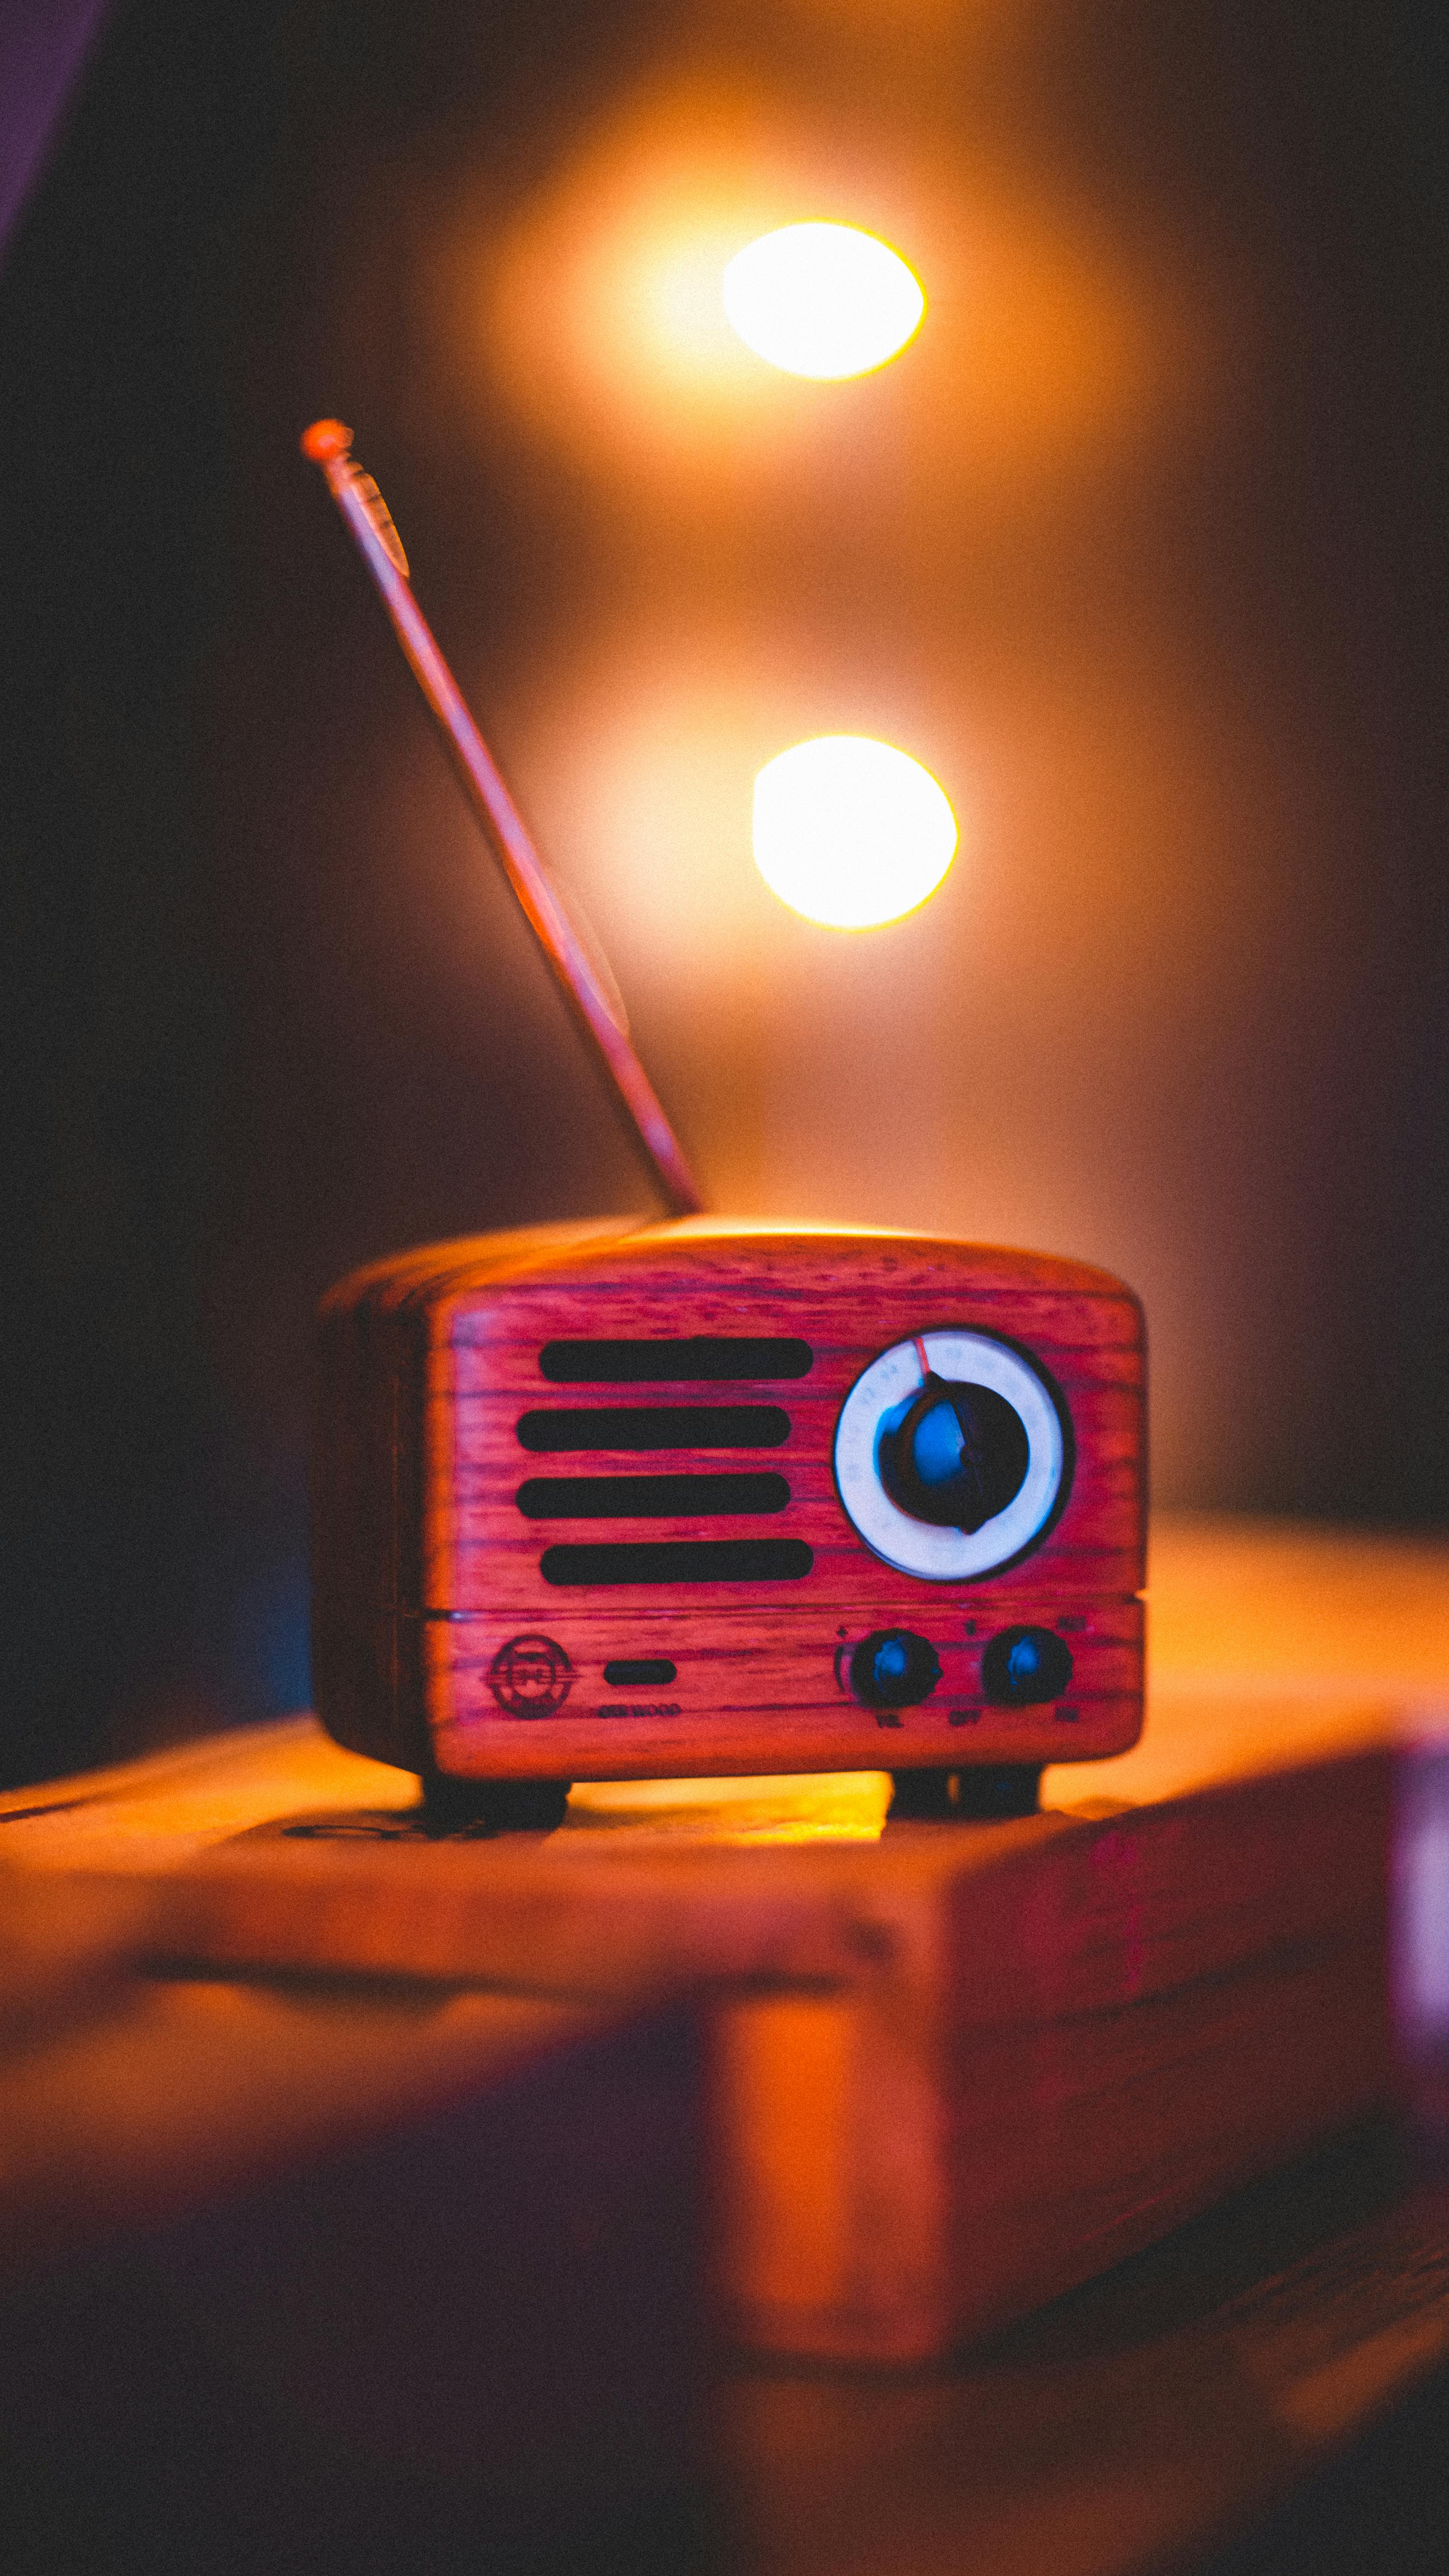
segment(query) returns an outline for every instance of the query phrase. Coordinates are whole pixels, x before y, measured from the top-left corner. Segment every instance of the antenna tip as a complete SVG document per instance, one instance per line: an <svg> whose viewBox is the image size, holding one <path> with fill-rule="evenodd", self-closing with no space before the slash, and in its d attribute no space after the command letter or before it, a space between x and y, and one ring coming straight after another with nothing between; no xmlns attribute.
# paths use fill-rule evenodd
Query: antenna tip
<svg viewBox="0 0 1449 2576"><path fill-rule="evenodd" d="M335 419L325 418L315 421L303 434L300 441L301 451L311 461L323 465L344 456L351 447L353 435L351 430Z"/></svg>

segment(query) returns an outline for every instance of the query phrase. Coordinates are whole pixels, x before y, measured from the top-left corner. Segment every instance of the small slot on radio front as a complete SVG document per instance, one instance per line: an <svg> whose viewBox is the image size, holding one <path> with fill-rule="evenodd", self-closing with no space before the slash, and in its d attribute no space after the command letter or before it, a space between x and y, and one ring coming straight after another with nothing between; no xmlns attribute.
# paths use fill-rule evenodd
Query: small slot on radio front
<svg viewBox="0 0 1449 2576"><path fill-rule="evenodd" d="M530 1519L755 1515L783 1511L790 1501L790 1488L783 1475L764 1473L538 1477L525 1480L516 1493L517 1508Z"/></svg>
<svg viewBox="0 0 1449 2576"><path fill-rule="evenodd" d="M810 1573L814 1552L804 1542L792 1540L721 1540L559 1545L545 1550L539 1566L546 1583L559 1586L798 1580Z"/></svg>
<svg viewBox="0 0 1449 2576"><path fill-rule="evenodd" d="M547 1381L566 1384L794 1379L805 1376L814 1364L811 1346L799 1338L695 1335L664 1339L586 1338L551 1340L540 1353L540 1372Z"/></svg>
<svg viewBox="0 0 1449 2576"><path fill-rule="evenodd" d="M539 1409L526 1412L517 1423L517 1436L522 1447L529 1451L698 1449L702 1448L779 1447L790 1436L790 1418L782 1408L768 1405L707 1406L703 1405Z"/></svg>

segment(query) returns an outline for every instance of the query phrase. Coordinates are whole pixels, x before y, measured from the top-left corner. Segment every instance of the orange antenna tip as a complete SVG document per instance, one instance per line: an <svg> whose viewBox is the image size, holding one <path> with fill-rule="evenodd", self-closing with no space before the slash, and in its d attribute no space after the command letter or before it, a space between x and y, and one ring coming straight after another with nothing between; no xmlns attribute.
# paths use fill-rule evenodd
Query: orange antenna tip
<svg viewBox="0 0 1449 2576"><path fill-rule="evenodd" d="M325 464L346 454L352 445L353 432L338 420L326 418L315 421L303 434L300 443L303 454L313 462Z"/></svg>

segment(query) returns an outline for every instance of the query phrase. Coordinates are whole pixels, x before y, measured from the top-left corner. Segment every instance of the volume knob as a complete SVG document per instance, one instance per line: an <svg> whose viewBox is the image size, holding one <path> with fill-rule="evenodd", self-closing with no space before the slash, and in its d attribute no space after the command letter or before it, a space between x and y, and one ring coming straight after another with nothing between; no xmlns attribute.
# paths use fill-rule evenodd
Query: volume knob
<svg viewBox="0 0 1449 2576"><path fill-rule="evenodd" d="M905 1629L872 1632L855 1648L850 1660L850 1681L855 1697L870 1709L898 1709L919 1704L929 1697L940 1680L942 1670L937 1654L927 1639Z"/></svg>

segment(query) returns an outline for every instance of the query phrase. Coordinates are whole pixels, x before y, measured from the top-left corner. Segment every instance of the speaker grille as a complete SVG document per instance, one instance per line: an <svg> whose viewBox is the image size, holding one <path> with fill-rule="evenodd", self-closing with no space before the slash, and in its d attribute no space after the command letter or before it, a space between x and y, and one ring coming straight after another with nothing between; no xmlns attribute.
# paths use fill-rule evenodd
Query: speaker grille
<svg viewBox="0 0 1449 2576"><path fill-rule="evenodd" d="M527 1477L516 1491L517 1508L526 1520L684 1521L691 1535L550 1545L542 1554L539 1572L552 1586L667 1585L791 1581L809 1574L814 1553L802 1540L698 1536L699 1521L783 1512L792 1500L784 1475L739 1469L712 1471L702 1465L661 1474L608 1473ZM779 1404L667 1402L533 1407L516 1422L519 1446L533 1453L603 1452L621 1453L779 1449L791 1435L791 1417ZM540 1374L558 1385L671 1384L799 1378L813 1367L814 1352L804 1340L775 1336L684 1335L663 1339L584 1337L549 1341L540 1352Z"/></svg>

